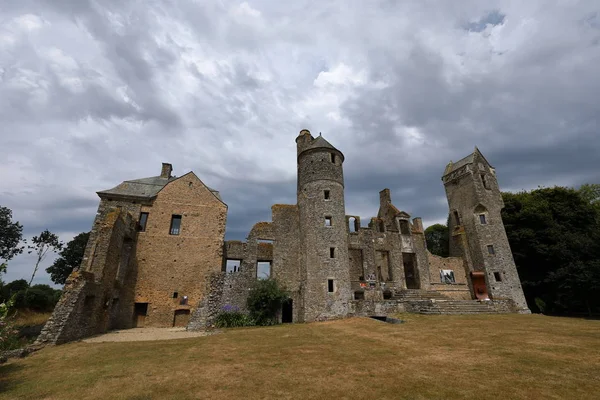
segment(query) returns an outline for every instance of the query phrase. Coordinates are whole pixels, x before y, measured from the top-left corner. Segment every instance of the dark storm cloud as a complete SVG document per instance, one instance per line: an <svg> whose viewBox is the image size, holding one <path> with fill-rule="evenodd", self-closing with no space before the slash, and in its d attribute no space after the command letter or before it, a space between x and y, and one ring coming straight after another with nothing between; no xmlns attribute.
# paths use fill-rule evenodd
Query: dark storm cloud
<svg viewBox="0 0 600 400"><path fill-rule="evenodd" d="M192 170L208 185L220 191L229 208L226 239L244 239L255 222L270 220L272 203L296 203L295 136L303 127L323 136L345 153L346 204L348 214L361 215L364 226L377 212L380 189L391 188L394 203L413 217L423 217L425 225L445 221L448 210L440 177L447 162L465 157L477 146L496 168L501 187L512 190L531 189L541 185L578 185L585 182L600 182L600 139L598 134L600 39L598 4L590 0L549 6L545 1L514 2L465 0L460 2L380 1L367 4L360 0L278 2L267 0L225 2L159 1L143 2L64 0L26 0L4 4L0 32L0 144L6 155L0 167L0 204L11 207L29 237L48 227L66 240L91 227L98 201L95 191L107 189L125 180L157 175L162 162L173 162L177 176ZM24 255L11 262L6 281L30 274L32 261ZM43 272L38 281L48 282Z"/></svg>

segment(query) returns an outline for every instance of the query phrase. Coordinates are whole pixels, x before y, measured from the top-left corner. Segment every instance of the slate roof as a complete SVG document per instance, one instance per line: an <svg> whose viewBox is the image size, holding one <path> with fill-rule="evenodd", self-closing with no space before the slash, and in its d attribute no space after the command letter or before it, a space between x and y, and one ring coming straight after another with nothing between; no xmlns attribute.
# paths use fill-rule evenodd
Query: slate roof
<svg viewBox="0 0 600 400"><path fill-rule="evenodd" d="M343 153L335 147L325 139L321 136L319 136L314 139L311 142L302 152L314 149L323 148L334 150L338 152L342 155L342 159L344 159Z"/></svg>
<svg viewBox="0 0 600 400"><path fill-rule="evenodd" d="M133 197L146 199L150 199L156 196L161 189L168 183L179 178L175 177L166 178L159 176L145 178L125 181L111 189L97 192L100 197L112 195L119 196ZM219 192L207 186L207 187L220 201L221 199Z"/></svg>
<svg viewBox="0 0 600 400"><path fill-rule="evenodd" d="M472 164L475 159L475 155L478 154L491 168L491 166L477 147L475 149L472 153L456 162L451 162L446 166L443 176L447 175L452 172L455 171L468 164Z"/></svg>

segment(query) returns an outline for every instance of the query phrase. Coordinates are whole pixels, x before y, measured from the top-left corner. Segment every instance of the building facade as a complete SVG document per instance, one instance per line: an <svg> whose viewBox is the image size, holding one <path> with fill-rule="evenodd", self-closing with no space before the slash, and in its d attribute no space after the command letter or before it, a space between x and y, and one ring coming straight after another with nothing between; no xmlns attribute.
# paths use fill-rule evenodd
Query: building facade
<svg viewBox="0 0 600 400"><path fill-rule="evenodd" d="M275 279L289 292L290 300L282 306L281 322L309 322L358 315L384 315L397 312L449 313L454 312L530 312L527 308L500 214L503 205L494 170L478 149L460 161L448 164L442 177L450 209L450 257L444 258L428 253L422 222L394 206L389 188L379 192L379 212L365 226L358 215L346 215L343 166L345 155L320 135L315 139L308 130L301 130L297 138L297 203L272 205L272 221L257 222L245 241L224 241L227 209L218 192L207 187L192 171L178 178L171 175L171 164L163 164L160 176L123 182L114 188L98 192L100 203L81 266L71 274L60 301L38 340L43 343L60 343L113 329L140 326L188 326L188 330L209 327L218 313L230 306L245 310L247 294L257 279L268 277Z"/></svg>

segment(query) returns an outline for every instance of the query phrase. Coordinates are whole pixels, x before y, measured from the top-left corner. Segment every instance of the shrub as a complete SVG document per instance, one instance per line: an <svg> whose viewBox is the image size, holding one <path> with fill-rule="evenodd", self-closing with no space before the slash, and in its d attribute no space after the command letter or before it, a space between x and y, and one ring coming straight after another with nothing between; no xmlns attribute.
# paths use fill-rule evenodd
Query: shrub
<svg viewBox="0 0 600 400"><path fill-rule="evenodd" d="M8 301L0 303L0 351L10 350L20 347L20 342L18 338L18 331L14 327L12 323L9 318L9 313L13 303L12 299Z"/></svg>
<svg viewBox="0 0 600 400"><path fill-rule="evenodd" d="M33 310L40 311L48 311L52 310L58 300L55 294L60 291L54 289L47 285L34 285L25 291L25 306Z"/></svg>
<svg viewBox="0 0 600 400"><path fill-rule="evenodd" d="M256 325L273 325L278 323L277 317L278 313L281 309L283 302L288 299L288 293L282 288L280 288L276 280L272 279L257 280L250 292L247 301L247 305L250 312L250 317L255 321Z"/></svg>
<svg viewBox="0 0 600 400"><path fill-rule="evenodd" d="M254 321L246 314L236 310L232 310L230 311L225 308L223 309L225 310L218 314L215 320L215 325L220 328L241 327L246 326L250 326L254 325Z"/></svg>

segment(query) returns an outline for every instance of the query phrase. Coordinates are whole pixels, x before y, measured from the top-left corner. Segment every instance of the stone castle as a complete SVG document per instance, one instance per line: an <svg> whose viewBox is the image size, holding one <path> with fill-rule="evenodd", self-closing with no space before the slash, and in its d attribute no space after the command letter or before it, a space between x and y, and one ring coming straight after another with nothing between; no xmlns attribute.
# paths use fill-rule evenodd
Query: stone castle
<svg viewBox="0 0 600 400"><path fill-rule="evenodd" d="M272 277L288 290L291 299L283 305L280 315L281 322L307 322L359 315L380 316L400 312L444 313L507 312L529 313L501 217L503 203L494 170L477 148L473 153L457 162L448 164L442 176L449 204L450 257L444 258L428 253L422 221L393 206L389 189L381 190L379 212L364 227L359 216L346 215L343 171L344 155L321 136L314 138L308 130L302 130L297 138L297 205L278 204L272 205L272 222L256 222L245 241L224 241L227 207L216 190L209 188L192 172L173 178L171 164L163 164L160 176L126 181L111 189L98 192L100 203L81 266L70 275L60 300L38 339L39 343L59 344L110 330L143 326L186 326L190 329L201 329L211 325L216 315L225 307L245 308L247 293L256 279Z"/></svg>

